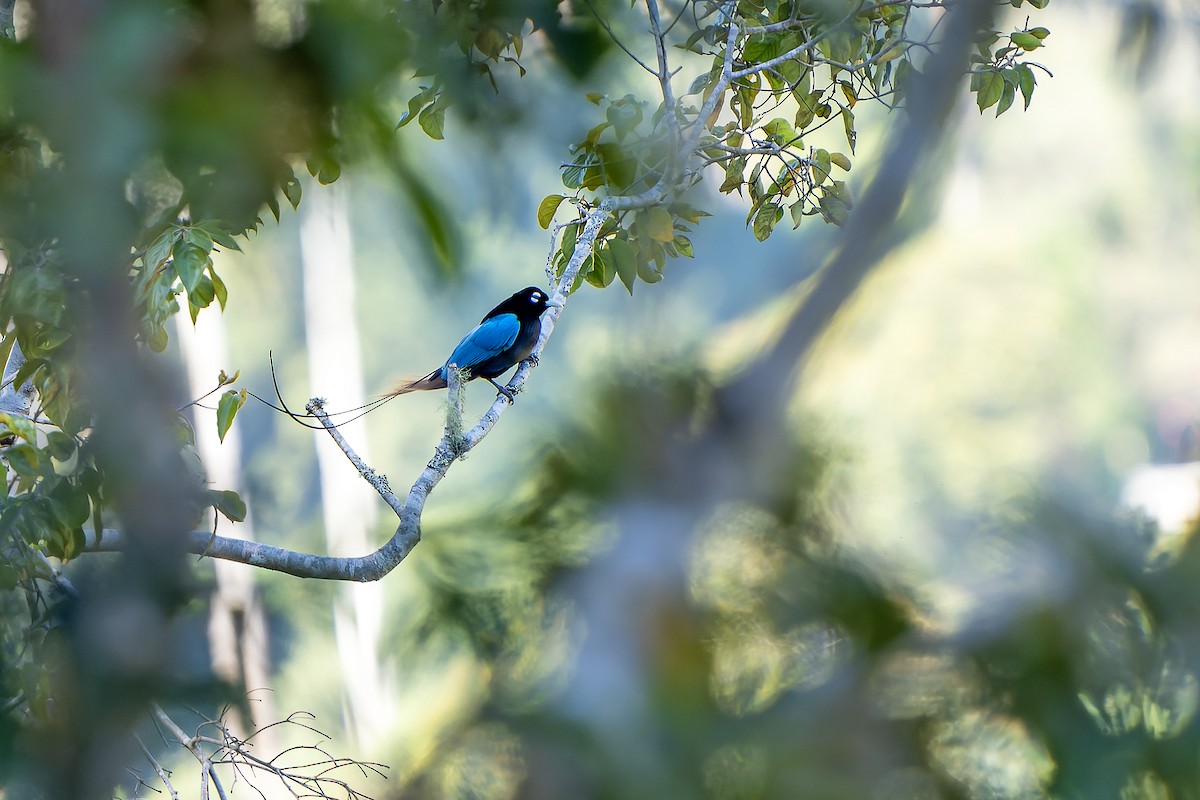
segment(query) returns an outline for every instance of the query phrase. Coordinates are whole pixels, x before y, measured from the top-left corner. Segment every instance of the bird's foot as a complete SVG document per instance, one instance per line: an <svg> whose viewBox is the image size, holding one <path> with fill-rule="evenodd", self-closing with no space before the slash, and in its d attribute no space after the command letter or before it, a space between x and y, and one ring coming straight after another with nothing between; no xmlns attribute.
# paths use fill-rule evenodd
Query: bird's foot
<svg viewBox="0 0 1200 800"><path fill-rule="evenodd" d="M491 378L486 379L497 389L498 393L506 397L510 402L515 404L515 394Z"/></svg>
<svg viewBox="0 0 1200 800"><path fill-rule="evenodd" d="M539 364L539 357L535 354L530 354L526 359L532 367L537 367Z"/></svg>

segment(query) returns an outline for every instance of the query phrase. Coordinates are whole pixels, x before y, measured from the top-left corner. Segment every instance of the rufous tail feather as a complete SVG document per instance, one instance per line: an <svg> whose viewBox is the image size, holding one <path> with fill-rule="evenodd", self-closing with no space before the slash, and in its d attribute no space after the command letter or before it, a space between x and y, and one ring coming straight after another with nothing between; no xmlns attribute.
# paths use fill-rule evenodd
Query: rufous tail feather
<svg viewBox="0 0 1200 800"><path fill-rule="evenodd" d="M410 381L402 381L390 390L382 395L382 397L393 397L412 392L441 389L447 387L447 382L443 377L440 370L436 370L430 374L418 379Z"/></svg>

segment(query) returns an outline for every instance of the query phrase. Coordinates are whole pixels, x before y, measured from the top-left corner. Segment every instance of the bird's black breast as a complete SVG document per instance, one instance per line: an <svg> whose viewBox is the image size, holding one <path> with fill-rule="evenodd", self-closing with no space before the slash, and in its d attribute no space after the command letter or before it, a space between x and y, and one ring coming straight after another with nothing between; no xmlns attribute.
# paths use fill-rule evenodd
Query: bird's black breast
<svg viewBox="0 0 1200 800"><path fill-rule="evenodd" d="M473 375L485 378L495 378L529 356L537 342L541 329L541 320L539 316L531 320L522 319L518 335L512 346L506 350L482 362L472 370Z"/></svg>

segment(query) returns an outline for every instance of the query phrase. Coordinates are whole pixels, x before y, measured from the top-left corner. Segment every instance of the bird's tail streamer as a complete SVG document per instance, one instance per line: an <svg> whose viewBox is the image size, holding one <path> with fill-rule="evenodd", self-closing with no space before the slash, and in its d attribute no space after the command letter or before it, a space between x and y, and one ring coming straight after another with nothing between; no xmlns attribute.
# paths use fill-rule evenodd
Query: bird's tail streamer
<svg viewBox="0 0 1200 800"><path fill-rule="evenodd" d="M269 352L270 368L275 395L278 405L248 390L247 395L278 412L285 414L298 424L311 429L318 430L326 429L323 424L313 424L307 420L320 420L317 416L311 413L299 414L291 410L282 396L273 360L273 352ZM331 418L351 414L355 415L344 420L331 427L338 427L357 420L401 394L425 388L437 388L433 386L423 386L408 388L402 383L398 391L394 390L357 407L333 412L328 412L324 415ZM435 377L437 372L412 383L417 384Z"/></svg>

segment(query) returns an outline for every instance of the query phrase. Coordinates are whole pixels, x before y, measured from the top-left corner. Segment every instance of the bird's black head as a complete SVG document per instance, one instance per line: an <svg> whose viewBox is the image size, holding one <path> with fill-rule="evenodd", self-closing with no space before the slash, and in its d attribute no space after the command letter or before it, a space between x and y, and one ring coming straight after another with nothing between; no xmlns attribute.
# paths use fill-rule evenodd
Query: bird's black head
<svg viewBox="0 0 1200 800"><path fill-rule="evenodd" d="M490 312L485 319L504 314L513 314L522 320L530 320L537 319L548 308L552 306L558 306L562 304L552 300L547 292L540 288L531 286L516 292Z"/></svg>

